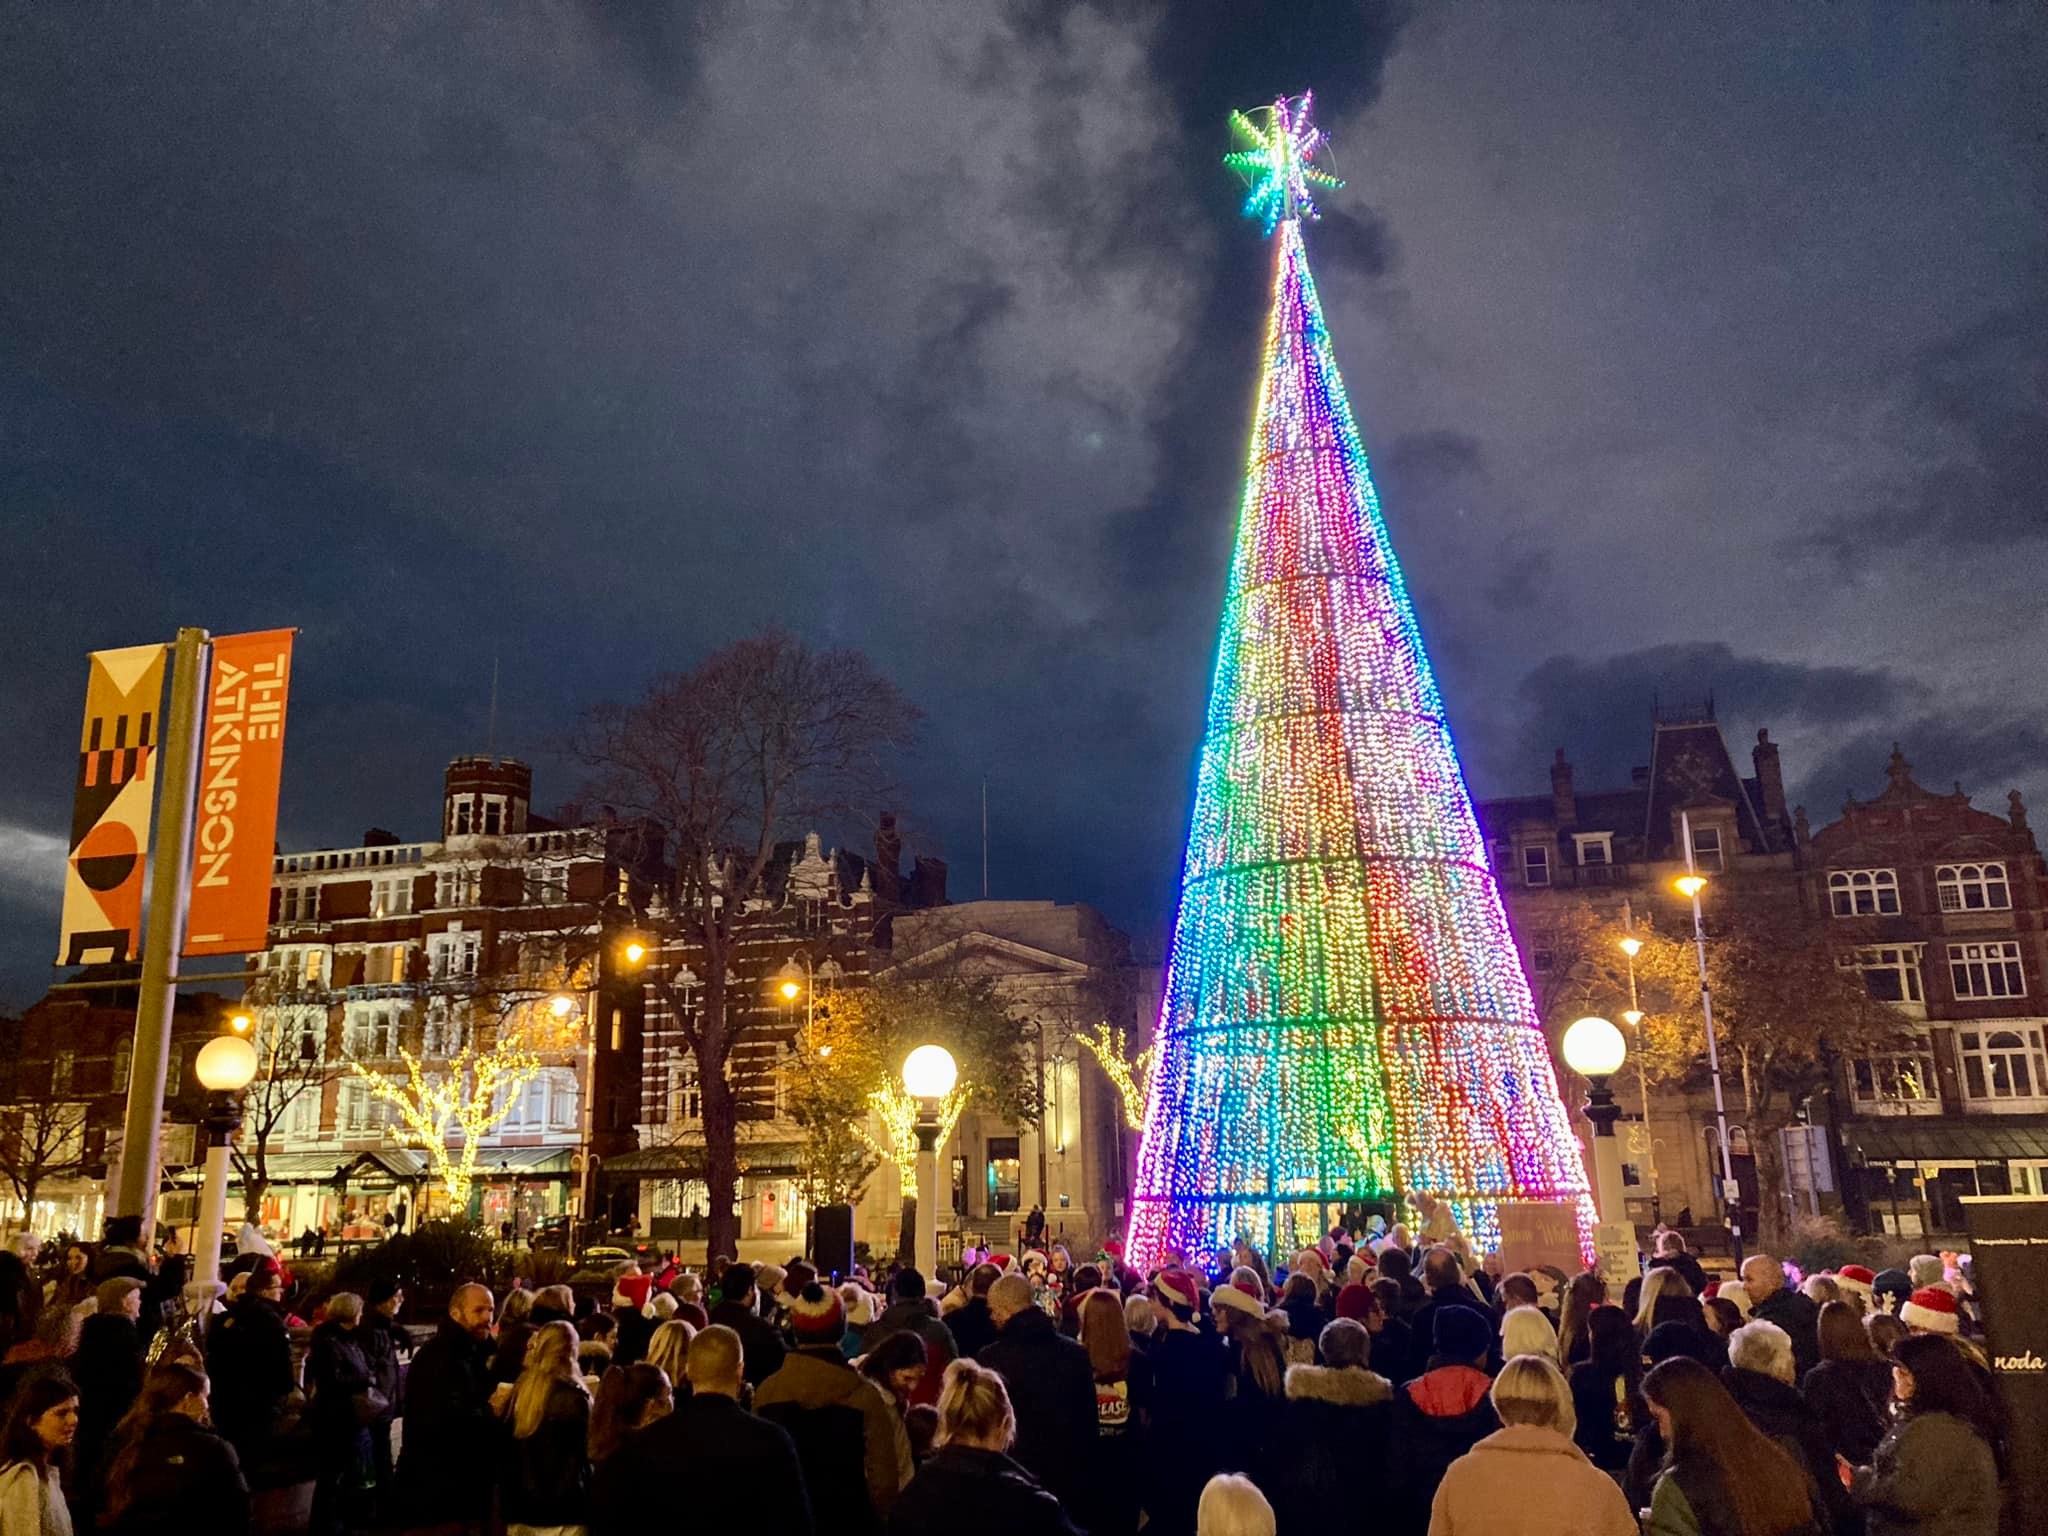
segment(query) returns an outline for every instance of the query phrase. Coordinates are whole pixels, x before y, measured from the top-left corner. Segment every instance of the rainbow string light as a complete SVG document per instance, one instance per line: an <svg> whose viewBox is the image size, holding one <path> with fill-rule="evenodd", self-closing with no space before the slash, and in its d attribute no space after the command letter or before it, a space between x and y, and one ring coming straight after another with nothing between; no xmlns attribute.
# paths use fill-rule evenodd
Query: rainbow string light
<svg viewBox="0 0 2048 1536"><path fill-rule="evenodd" d="M1237 540L1224 608L1128 1239L1133 1263L1221 1249L1238 1236L1279 1255L1316 1241L1344 1204L1428 1190L1447 1199L1464 1231L1483 1249L1498 1245L1497 1203L1514 1199L1574 1201L1588 1251L1594 1214L1588 1186L1415 619L1380 512L1306 259L1299 221L1315 215L1308 188L1340 184L1308 162L1321 146L1303 99L1276 102L1263 132L1238 113L1233 125L1256 145L1226 161L1253 182L1245 211L1277 228L1272 304Z"/></svg>

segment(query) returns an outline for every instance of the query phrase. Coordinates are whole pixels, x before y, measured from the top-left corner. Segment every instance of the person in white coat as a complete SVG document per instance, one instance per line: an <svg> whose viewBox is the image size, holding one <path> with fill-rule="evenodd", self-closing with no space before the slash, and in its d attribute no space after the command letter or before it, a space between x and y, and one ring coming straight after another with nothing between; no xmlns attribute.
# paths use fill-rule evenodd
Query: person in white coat
<svg viewBox="0 0 2048 1536"><path fill-rule="evenodd" d="M20 1386L0 1434L0 1531L9 1536L72 1536L72 1523L61 1485L60 1468L78 1432L79 1399L76 1387L65 1373L49 1368L32 1374Z"/></svg>

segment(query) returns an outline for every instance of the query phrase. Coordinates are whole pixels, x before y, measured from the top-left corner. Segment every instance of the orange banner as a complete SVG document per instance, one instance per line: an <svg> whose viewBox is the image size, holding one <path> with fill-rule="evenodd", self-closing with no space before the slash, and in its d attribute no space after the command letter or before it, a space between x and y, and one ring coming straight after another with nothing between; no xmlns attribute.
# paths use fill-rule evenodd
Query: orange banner
<svg viewBox="0 0 2048 1536"><path fill-rule="evenodd" d="M146 849L150 838L166 648L159 644L92 653L66 869L58 965L70 966L134 960L139 944Z"/></svg>
<svg viewBox="0 0 2048 1536"><path fill-rule="evenodd" d="M196 956L254 952L266 948L291 655L295 630L280 630L217 638L212 644L205 739L195 820L184 955Z"/></svg>

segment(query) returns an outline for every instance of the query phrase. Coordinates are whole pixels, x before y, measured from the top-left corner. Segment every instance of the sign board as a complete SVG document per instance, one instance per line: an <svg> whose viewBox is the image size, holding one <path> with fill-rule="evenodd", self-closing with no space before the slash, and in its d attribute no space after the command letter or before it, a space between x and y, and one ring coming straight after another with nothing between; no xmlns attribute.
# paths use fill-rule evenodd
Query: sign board
<svg viewBox="0 0 2048 1536"><path fill-rule="evenodd" d="M1530 1272L1548 1264L1570 1276L1585 1267L1577 1226L1576 1206L1569 1202L1504 1201L1496 1207L1501 1235L1499 1254L1504 1273Z"/></svg>
<svg viewBox="0 0 2048 1536"><path fill-rule="evenodd" d="M1982 1311L1992 1375L2009 1427L2009 1463L2020 1516L2014 1529L2048 1531L2048 1309L2040 1304L2048 1289L2048 1197L1961 1197L1969 1243L1973 1279Z"/></svg>
<svg viewBox="0 0 2048 1536"><path fill-rule="evenodd" d="M150 840L167 647L160 644L92 653L80 745L63 894L61 935L55 963L66 966L134 960L139 949L146 851Z"/></svg>
<svg viewBox="0 0 2048 1536"><path fill-rule="evenodd" d="M192 856L184 955L197 956L253 952L266 948L281 767L294 631L288 629L222 637L214 640L206 714L205 756L200 781Z"/></svg>
<svg viewBox="0 0 2048 1536"><path fill-rule="evenodd" d="M1610 1288L1610 1297L1618 1299L1627 1283L1641 1275L1641 1260L1634 1223L1624 1222L1601 1222L1595 1229L1596 1268Z"/></svg>

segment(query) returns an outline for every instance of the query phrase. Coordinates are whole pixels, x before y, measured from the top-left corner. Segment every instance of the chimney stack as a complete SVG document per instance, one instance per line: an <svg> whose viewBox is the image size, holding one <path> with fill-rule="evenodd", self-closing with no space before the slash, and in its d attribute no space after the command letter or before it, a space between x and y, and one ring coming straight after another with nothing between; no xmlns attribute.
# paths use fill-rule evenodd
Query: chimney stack
<svg viewBox="0 0 2048 1536"><path fill-rule="evenodd" d="M1564 748L1558 747L1551 771L1553 794L1554 817L1561 830L1575 827L1577 820L1572 766L1566 759Z"/></svg>
<svg viewBox="0 0 2048 1536"><path fill-rule="evenodd" d="M876 870L875 893L880 900L889 903L900 903L903 898L903 883L901 871L902 842L896 828L896 814L892 811L882 811L880 815L875 838Z"/></svg>
<svg viewBox="0 0 2048 1536"><path fill-rule="evenodd" d="M1767 824L1775 827L1783 824L1788 813L1778 746L1770 741L1767 729L1759 729L1752 756L1762 800L1762 814Z"/></svg>

